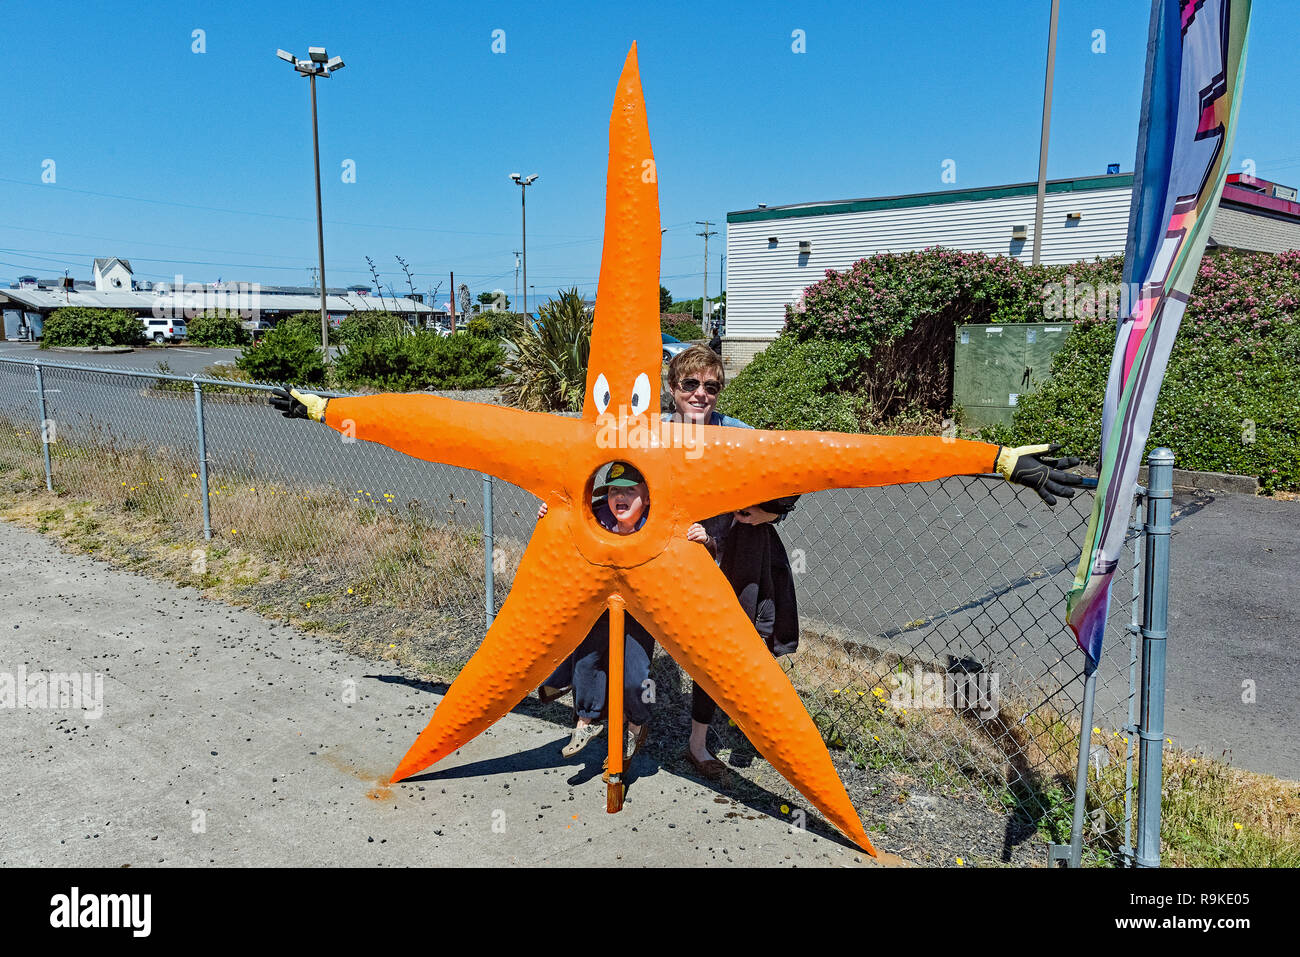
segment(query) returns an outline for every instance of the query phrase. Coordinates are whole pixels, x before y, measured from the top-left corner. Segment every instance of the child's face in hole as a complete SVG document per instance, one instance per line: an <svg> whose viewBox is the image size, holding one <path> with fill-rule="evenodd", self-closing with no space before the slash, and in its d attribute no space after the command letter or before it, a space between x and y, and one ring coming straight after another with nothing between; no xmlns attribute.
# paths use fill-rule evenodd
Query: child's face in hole
<svg viewBox="0 0 1300 957"><path fill-rule="evenodd" d="M621 526L634 526L643 514L648 503L648 489L645 483L639 483L634 486L628 487L618 486L610 487L607 492L607 499L610 510Z"/></svg>

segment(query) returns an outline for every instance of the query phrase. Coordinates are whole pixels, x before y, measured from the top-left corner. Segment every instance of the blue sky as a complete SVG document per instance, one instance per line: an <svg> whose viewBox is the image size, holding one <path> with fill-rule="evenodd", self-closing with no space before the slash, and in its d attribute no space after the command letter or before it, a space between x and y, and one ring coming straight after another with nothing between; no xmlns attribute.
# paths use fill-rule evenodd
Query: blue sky
<svg viewBox="0 0 1300 957"><path fill-rule="evenodd" d="M370 281L367 254L395 290L407 289L394 255L410 261L420 291L455 272L475 293L501 287L513 296L520 218L512 171L540 174L528 191L529 282L542 295L570 285L594 292L599 262L608 118L616 79L630 42L637 41L658 172L664 238L663 281L678 299L700 295L704 252L696 219L723 223L730 209L954 188L940 180L944 159L955 160L958 188L1031 181L1036 173L1049 0L784 3L386 3L145 3L133 4L18 2L6 3L5 81L9 118L0 149L0 282L25 274L90 276L90 257L115 255L132 260L138 278L308 284L316 253L308 83L273 55L279 46L304 56L309 45L325 45L348 66L319 86L327 277L331 286ZM1139 0L1062 0L1048 176L1054 178L1104 173L1107 163L1133 166L1149 7ZM1234 166L1252 158L1257 176L1300 186L1296 11L1280 0L1256 0ZM725 224L710 241L710 292L716 295ZM343 161L355 162L356 183L341 182ZM493 30L504 30L505 53L492 52ZM53 159L56 182L42 183L43 162ZM1093 52L1095 30L1104 30L1105 53ZM206 52L194 53L194 30L202 30ZM794 53L794 31L803 31L805 52Z"/></svg>

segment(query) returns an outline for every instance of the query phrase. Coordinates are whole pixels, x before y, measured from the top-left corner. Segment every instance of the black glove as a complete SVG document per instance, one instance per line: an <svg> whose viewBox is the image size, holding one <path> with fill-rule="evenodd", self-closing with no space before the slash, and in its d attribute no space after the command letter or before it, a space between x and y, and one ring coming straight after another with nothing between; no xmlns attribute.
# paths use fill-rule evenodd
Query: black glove
<svg viewBox="0 0 1300 957"><path fill-rule="evenodd" d="M325 408L329 400L313 394L299 392L294 388L277 388L270 393L269 403L287 418L308 418L318 421L323 421Z"/></svg>
<svg viewBox="0 0 1300 957"><path fill-rule="evenodd" d="M1049 507L1056 505L1056 495L1069 498L1075 494L1074 486L1082 485L1082 476L1065 471L1080 464L1080 460L1074 456L1048 457L1061 448L1060 444L1015 447L1000 447L994 469L1010 481L1034 489Z"/></svg>

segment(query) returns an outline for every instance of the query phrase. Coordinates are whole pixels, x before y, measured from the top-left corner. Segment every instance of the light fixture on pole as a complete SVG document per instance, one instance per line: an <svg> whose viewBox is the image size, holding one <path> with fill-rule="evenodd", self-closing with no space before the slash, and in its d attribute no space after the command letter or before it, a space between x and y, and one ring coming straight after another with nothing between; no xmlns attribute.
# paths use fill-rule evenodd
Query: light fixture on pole
<svg viewBox="0 0 1300 957"><path fill-rule="evenodd" d="M328 321L323 244L323 220L317 123L316 89L315 84L317 76L326 78L346 65L341 57L329 57L324 47L309 47L307 59L299 59L281 48L276 51L276 56L294 66L295 71L309 79L311 90L312 120L317 212L321 323L321 337L322 347L328 357Z"/></svg>
<svg viewBox="0 0 1300 957"><path fill-rule="evenodd" d="M510 174L510 179L521 187L522 242L522 263L524 298L524 315L528 316L528 308L527 304L528 294L526 253L526 188L538 178L538 174L532 174L525 177L518 172Z"/></svg>

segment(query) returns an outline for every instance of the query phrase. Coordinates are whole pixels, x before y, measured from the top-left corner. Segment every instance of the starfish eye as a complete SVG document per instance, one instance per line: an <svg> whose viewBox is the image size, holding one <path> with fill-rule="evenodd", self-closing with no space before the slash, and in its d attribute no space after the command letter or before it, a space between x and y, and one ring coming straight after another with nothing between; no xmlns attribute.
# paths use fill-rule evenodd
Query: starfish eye
<svg viewBox="0 0 1300 957"><path fill-rule="evenodd" d="M604 413L610 402L611 396L608 381L603 373L599 375L593 388L593 397L596 407L598 413Z"/></svg>
<svg viewBox="0 0 1300 957"><path fill-rule="evenodd" d="M635 381L631 401L631 407L634 413L644 412L649 406L650 398L650 383L647 374L641 373Z"/></svg>

